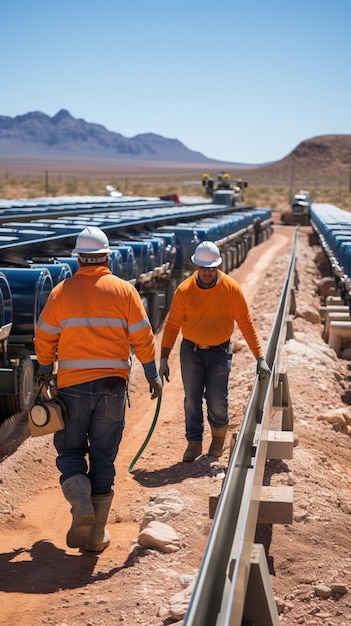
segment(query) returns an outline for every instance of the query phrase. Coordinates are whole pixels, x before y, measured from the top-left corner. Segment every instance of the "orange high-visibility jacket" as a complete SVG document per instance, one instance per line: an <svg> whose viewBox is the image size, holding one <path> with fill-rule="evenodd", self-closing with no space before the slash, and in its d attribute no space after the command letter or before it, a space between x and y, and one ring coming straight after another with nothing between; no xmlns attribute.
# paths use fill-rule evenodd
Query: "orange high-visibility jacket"
<svg viewBox="0 0 351 626"><path fill-rule="evenodd" d="M131 284L113 275L106 266L87 266L79 269L72 277L57 284L52 291L41 313L37 326L34 341L37 358L40 365L49 365L55 361L57 349L58 369L57 384L60 388L111 376L120 376L128 380L131 362L131 343L138 360L143 364L149 363L155 360L155 347L154 336L145 310L138 292Z"/></svg>
<svg viewBox="0 0 351 626"><path fill-rule="evenodd" d="M263 355L261 346L245 296L239 284L233 279L221 271L218 271L219 279L216 285L208 289L201 289L197 283L197 272L195 272L178 286L174 294L169 313L164 329L161 348L172 348L180 329L183 337L199 345L218 345L230 339L236 322L253 354L257 358Z"/></svg>

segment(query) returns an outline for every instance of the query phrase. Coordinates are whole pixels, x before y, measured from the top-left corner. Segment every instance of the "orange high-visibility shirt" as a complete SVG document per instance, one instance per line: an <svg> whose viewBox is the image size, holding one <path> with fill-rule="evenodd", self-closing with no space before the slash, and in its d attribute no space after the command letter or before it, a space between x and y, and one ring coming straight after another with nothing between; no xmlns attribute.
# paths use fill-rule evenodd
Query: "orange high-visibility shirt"
<svg viewBox="0 0 351 626"><path fill-rule="evenodd" d="M169 313L164 329L161 347L172 349L179 331L181 330L183 337L199 345L217 345L229 340L234 330L236 322L253 354L257 358L263 355L261 346L245 296L239 284L233 279L220 270L218 271L219 279L216 285L208 289L201 289L197 283L197 272L195 272L178 286L174 294Z"/></svg>
<svg viewBox="0 0 351 626"><path fill-rule="evenodd" d="M145 310L138 292L131 284L113 275L106 266L87 266L79 269L72 277L61 282L54 287L41 313L37 326L34 341L38 362L42 365L49 365L55 360L57 349L58 371L57 383L60 388L111 376L120 376L128 380L131 361L131 343L138 359L142 364L151 363L155 358L155 347L154 336Z"/></svg>

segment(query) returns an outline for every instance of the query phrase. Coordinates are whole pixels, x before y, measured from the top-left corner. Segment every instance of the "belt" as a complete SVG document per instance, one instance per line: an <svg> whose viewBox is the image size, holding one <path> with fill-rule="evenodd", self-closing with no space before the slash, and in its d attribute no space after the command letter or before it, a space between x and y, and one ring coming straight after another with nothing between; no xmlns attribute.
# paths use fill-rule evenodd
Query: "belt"
<svg viewBox="0 0 351 626"><path fill-rule="evenodd" d="M117 386L121 386L126 387L127 385L127 381L123 377L117 376L113 376L109 377L102 378L105 389L106 388L112 390Z"/></svg>
<svg viewBox="0 0 351 626"><path fill-rule="evenodd" d="M187 342L193 346L193 350L195 351L199 349L201 350L205 350L219 348L228 346L230 340L229 339L226 341L220 344L214 345L204 345L195 343L187 339L183 340Z"/></svg>

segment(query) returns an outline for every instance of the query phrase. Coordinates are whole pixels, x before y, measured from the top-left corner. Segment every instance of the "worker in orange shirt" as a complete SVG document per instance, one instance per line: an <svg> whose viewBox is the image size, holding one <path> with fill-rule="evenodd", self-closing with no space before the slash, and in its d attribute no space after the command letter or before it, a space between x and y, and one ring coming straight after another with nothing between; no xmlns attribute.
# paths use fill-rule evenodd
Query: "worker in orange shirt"
<svg viewBox="0 0 351 626"><path fill-rule="evenodd" d="M260 343L246 299L240 286L236 281L218 269L222 261L218 247L212 241L203 241L197 247L191 259L198 270L180 284L175 291L162 336L159 372L161 379L169 380L169 371L168 358L179 332L183 335L180 351L180 359L182 378L184 389L185 433L188 444L182 460L190 463L202 454L202 443L204 426L203 405L203 397L207 405L207 417L211 428L212 440L208 453L211 456L220 457L222 453L229 420L228 409L228 382L232 358L232 347L230 339L236 322L257 361L257 372L262 378L271 372L264 358Z"/></svg>
<svg viewBox="0 0 351 626"><path fill-rule="evenodd" d="M64 429L54 434L54 442L57 452L56 464L61 473L60 482L64 496L71 505L72 523L66 538L68 547L100 552L110 544L110 536L105 526L114 494L112 489L115 473L114 463L124 429L127 385L131 364L131 343L136 356L143 366L153 398L159 397L162 391L162 383L156 367L154 335L139 294L134 286L112 274L108 267L108 257L111 252L106 234L98 228L88 226L78 236L73 254L78 256L79 268L74 276L57 284L51 293L40 315L34 340L39 367L37 374L38 384L48 383L52 377L53 363L57 361L57 378L58 398L63 401L69 416Z"/></svg>

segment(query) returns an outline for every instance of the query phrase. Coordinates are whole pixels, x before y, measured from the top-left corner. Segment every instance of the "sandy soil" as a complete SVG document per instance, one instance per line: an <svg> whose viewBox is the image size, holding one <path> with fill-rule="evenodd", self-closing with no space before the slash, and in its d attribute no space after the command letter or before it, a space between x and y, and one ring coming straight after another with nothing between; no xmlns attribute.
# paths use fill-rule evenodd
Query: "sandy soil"
<svg viewBox="0 0 351 626"><path fill-rule="evenodd" d="M125 432L116 464L115 496L109 518L111 546L100 555L84 555L65 546L65 535L70 523L69 506L60 491L51 436L26 440L18 451L4 461L0 468L0 623L9 626L79 626L120 625L165 626L177 622L170 615L170 598L182 589L182 576L193 576L199 567L211 525L208 512L209 495L220 492L221 482L229 460L229 445L232 434L238 431L255 375L255 361L239 334L235 332L233 338L235 356L230 381L231 422L224 454L216 463L205 455L191 465L180 462L185 448L182 386L179 367L179 341L170 358L171 382L165 386L158 422L150 441L130 473L128 468L146 437L157 405L151 401L141 366L135 361L130 384L130 401ZM332 368L302 360L287 368L294 413L294 430L299 442L292 461L277 464L271 469L294 483L294 522L292 526L273 526L269 555L271 581L284 625L301 624L343 626L351 623L351 561L349 542L351 525L350 466L350 437L334 430L330 424L317 418L322 412L335 407L347 409L351 399L349 392L350 362L336 358ZM246 262L232 274L241 284L250 303L263 345L268 341L289 258L293 229L277 225L271 239L250 251ZM157 494L175 488L185 507L168 522L180 536L180 550L170 554L140 549L136 542L144 509ZM305 309L319 311L320 299L317 293L318 270L315 260L317 248L310 246L309 228L302 228L299 236L298 251L299 286L294 330L305 334L306 346L312 337L321 338L322 325L306 320ZM205 452L210 442L209 427L205 427ZM162 333L157 333L158 351Z"/></svg>

